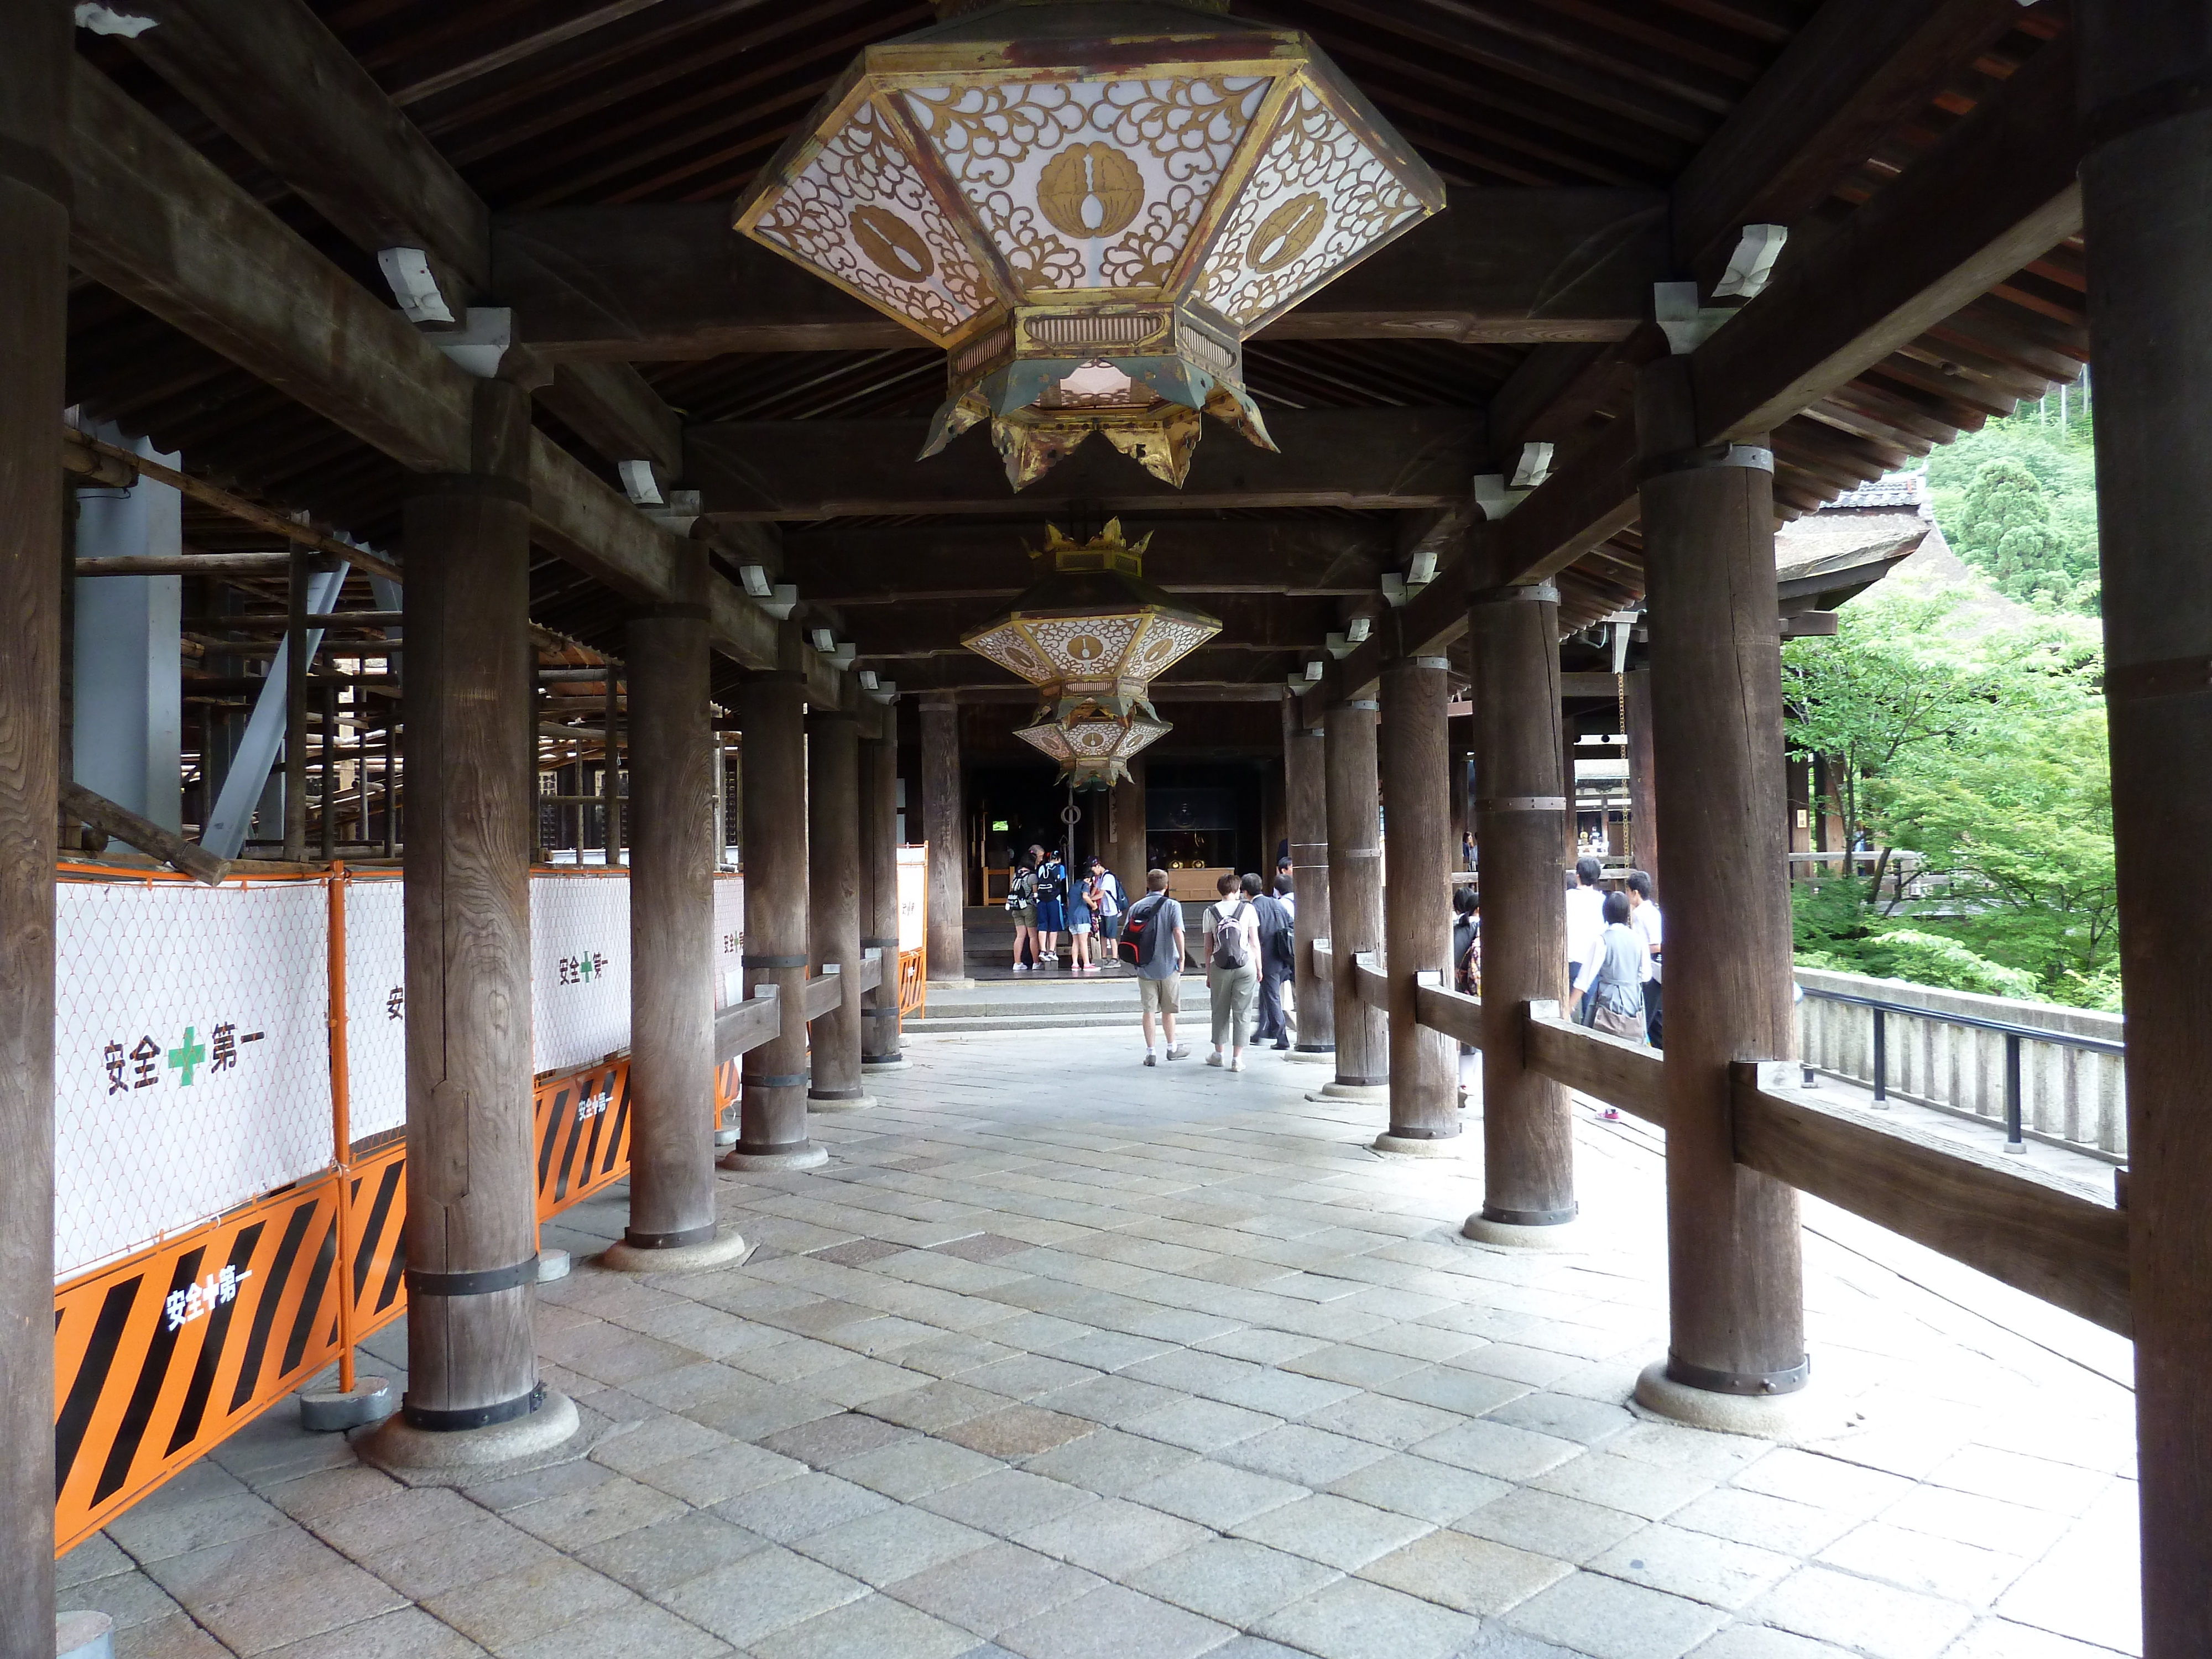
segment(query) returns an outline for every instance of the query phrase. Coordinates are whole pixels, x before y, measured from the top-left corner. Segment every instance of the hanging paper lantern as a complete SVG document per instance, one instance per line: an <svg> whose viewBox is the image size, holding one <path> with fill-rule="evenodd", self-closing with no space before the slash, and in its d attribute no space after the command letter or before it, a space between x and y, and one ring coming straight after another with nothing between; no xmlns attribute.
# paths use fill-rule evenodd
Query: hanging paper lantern
<svg viewBox="0 0 2212 1659"><path fill-rule="evenodd" d="M1115 714L1091 702L1058 718L1041 708L1031 725L1018 730L1017 735L1061 764L1060 780L1073 781L1078 788L1106 788L1128 777L1127 761L1173 728L1159 718L1148 702L1139 697L1128 713Z"/></svg>

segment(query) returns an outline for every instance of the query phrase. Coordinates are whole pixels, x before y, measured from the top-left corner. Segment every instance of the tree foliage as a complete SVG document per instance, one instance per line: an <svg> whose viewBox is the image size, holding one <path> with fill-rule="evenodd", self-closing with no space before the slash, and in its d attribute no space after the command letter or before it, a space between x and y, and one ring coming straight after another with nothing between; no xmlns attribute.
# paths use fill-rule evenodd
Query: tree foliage
<svg viewBox="0 0 2212 1659"><path fill-rule="evenodd" d="M1947 540L1961 558L1985 574L1998 590L2018 601L2056 611L2096 614L2099 599L2094 468L2091 426L2086 415L2076 415L2062 428L2056 420L2055 398L2008 419L1997 419L1931 455L1928 466L1931 502Z"/></svg>

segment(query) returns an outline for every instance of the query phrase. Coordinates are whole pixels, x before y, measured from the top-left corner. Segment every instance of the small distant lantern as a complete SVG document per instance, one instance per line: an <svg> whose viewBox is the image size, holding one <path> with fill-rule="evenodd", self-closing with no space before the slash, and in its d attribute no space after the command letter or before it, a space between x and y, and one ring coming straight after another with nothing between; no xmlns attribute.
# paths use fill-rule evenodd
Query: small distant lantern
<svg viewBox="0 0 2212 1659"><path fill-rule="evenodd" d="M1138 697L1127 713L1115 714L1090 702L1066 714L1056 717L1042 708L1030 726L1017 730L1017 735L1061 764L1060 778L1079 789L1106 788L1128 778L1127 761L1173 728L1158 717L1147 699Z"/></svg>
<svg viewBox="0 0 2212 1659"><path fill-rule="evenodd" d="M1012 487L1024 488L1093 432L1179 488L1208 412L1265 449L1275 447L1243 380L1243 341L1444 204L1442 182L1304 33L1224 17L1224 0L1006 0L996 4L940 4L951 21L863 51L736 206L735 226L948 349L950 388L921 453L988 417Z"/></svg>

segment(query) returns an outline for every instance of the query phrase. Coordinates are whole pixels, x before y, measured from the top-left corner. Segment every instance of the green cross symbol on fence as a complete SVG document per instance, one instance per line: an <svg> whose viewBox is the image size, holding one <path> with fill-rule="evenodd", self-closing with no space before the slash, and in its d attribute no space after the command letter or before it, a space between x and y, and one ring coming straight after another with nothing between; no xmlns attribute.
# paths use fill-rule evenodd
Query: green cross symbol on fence
<svg viewBox="0 0 2212 1659"><path fill-rule="evenodd" d="M207 1052L205 1046L195 1041L195 1027L186 1026L181 1046L169 1049L167 1057L168 1066L183 1073L180 1086L188 1087L193 1085L195 1070L205 1061Z"/></svg>

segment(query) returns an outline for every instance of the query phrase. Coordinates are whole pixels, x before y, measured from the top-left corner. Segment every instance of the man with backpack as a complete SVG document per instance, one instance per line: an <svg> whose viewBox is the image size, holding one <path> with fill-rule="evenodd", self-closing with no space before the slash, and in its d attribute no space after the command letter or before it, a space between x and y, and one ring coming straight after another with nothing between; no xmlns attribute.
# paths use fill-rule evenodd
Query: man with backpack
<svg viewBox="0 0 2212 1659"><path fill-rule="evenodd" d="M1035 895L1036 933L1040 961L1048 963L1057 963L1059 936L1067 923L1065 913L1066 873L1057 853L1048 853L1042 846L1033 846L1030 850L1036 862Z"/></svg>
<svg viewBox="0 0 2212 1659"><path fill-rule="evenodd" d="M1212 1051L1206 1063L1238 1072L1244 1070L1243 1049L1252 1025L1258 997L1260 948L1257 911L1234 876L1224 875L1217 885L1221 896L1205 914L1205 929L1208 984L1212 1004Z"/></svg>
<svg viewBox="0 0 2212 1659"><path fill-rule="evenodd" d="M1118 960L1118 950L1114 948L1120 938L1121 917L1127 908L1127 898L1119 881L1099 858L1090 860L1088 885L1096 913L1097 936L1108 947L1103 953L1108 960Z"/></svg>
<svg viewBox="0 0 2212 1659"><path fill-rule="evenodd" d="M1179 985L1185 950L1184 922L1180 902L1169 896L1167 872L1156 869L1146 872L1146 894L1130 907L1123 920L1122 939L1132 951L1139 993L1141 1018L1146 1047L1145 1066L1157 1066L1160 1054L1155 1035L1156 1016L1165 1031L1167 1060L1186 1057L1188 1050L1176 1042L1176 1023L1179 1007Z"/></svg>
<svg viewBox="0 0 2212 1659"><path fill-rule="evenodd" d="M1275 1049L1286 1050L1291 1047L1281 995L1283 985L1293 976L1295 963L1294 924L1291 910L1278 896L1262 892L1261 878L1256 872L1245 875L1242 884L1255 911L1259 944L1259 1014L1255 1042L1273 1041Z"/></svg>

